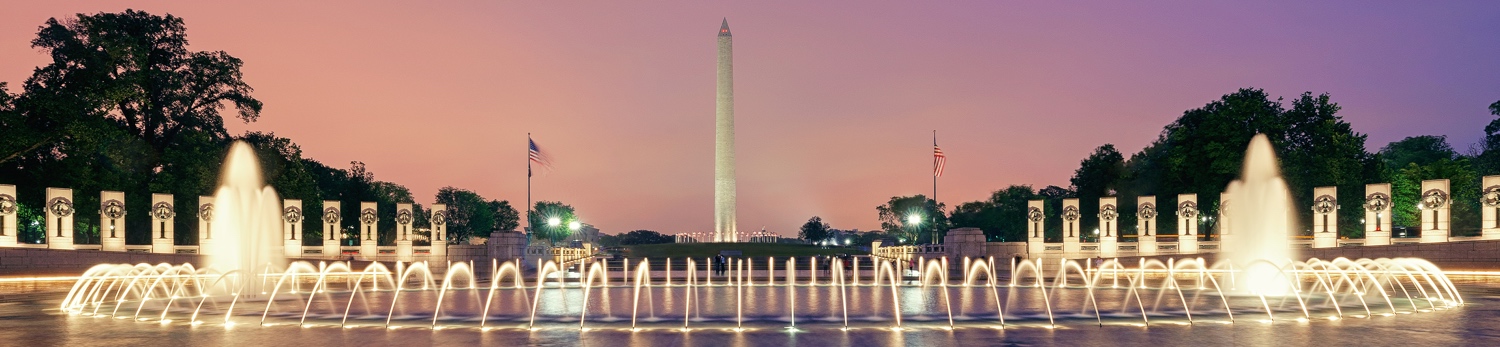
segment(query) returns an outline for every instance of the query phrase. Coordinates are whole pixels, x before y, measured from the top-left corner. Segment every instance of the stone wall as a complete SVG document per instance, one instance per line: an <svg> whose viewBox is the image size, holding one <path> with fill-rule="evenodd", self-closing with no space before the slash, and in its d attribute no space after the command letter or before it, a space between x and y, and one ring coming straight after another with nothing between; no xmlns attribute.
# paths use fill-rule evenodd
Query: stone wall
<svg viewBox="0 0 1500 347"><path fill-rule="evenodd" d="M24 275L31 276L77 276L95 265L109 263L147 263L151 264L166 263L174 264L191 263L196 265L204 263L204 257L196 254L169 254L84 250L60 250L37 248L16 248L6 247L0 249L0 276Z"/></svg>
<svg viewBox="0 0 1500 347"><path fill-rule="evenodd" d="M1432 262L1445 270L1500 270L1500 240L1477 240L1469 241L1438 243L1414 243L1379 246L1346 247L1299 250L1300 258L1305 259L1309 258L1330 259L1341 257L1353 259L1366 258L1385 258L1408 257L1421 258Z"/></svg>

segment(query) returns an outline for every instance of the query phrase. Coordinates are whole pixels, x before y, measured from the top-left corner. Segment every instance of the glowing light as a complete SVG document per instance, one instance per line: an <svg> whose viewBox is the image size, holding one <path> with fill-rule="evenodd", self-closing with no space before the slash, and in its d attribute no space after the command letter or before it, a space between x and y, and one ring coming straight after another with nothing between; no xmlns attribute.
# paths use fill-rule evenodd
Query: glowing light
<svg viewBox="0 0 1500 347"><path fill-rule="evenodd" d="M569 229L574 230L579 230L581 227L581 223L577 221L572 221L568 223L568 225Z"/></svg>
<svg viewBox="0 0 1500 347"><path fill-rule="evenodd" d="M920 224L922 220L922 219L921 215L917 214L911 214L907 216L907 222L910 224Z"/></svg>
<svg viewBox="0 0 1500 347"><path fill-rule="evenodd" d="M552 227L556 227L560 225L561 223L561 219L557 217L552 217L547 220L547 222L548 226Z"/></svg>

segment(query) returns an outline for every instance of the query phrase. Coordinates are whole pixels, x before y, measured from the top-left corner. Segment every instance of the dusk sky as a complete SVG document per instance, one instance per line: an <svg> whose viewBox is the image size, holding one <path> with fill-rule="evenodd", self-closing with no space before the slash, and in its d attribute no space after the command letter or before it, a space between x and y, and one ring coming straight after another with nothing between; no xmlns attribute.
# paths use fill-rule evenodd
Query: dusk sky
<svg viewBox="0 0 1500 347"><path fill-rule="evenodd" d="M895 195L931 194L932 130L949 159L937 196L951 207L1013 184L1064 186L1081 159L1100 144L1112 143L1128 155L1140 150L1181 113L1248 86L1290 99L1305 91L1329 93L1372 150L1411 135L1444 135L1462 152L1482 137L1490 104L1500 98L1500 1L1342 1L1097 3L1062 1L740 1L287 1L13 1L0 12L0 77L15 93L34 68L49 59L28 44L46 18L132 9L184 17L192 50L222 50L245 61L245 79L265 106L261 120L250 124L226 121L231 132L270 131L299 143L306 156L342 169L363 160L379 179L405 185L425 205L443 185L464 188L523 207L526 196L526 135L529 131L556 161L556 170L533 179L533 199L562 201L577 207L581 219L611 234L643 228L667 233L713 231L713 156L716 31L726 16L734 34L739 230L767 229L787 236L814 214L840 229L878 229L876 207Z"/></svg>

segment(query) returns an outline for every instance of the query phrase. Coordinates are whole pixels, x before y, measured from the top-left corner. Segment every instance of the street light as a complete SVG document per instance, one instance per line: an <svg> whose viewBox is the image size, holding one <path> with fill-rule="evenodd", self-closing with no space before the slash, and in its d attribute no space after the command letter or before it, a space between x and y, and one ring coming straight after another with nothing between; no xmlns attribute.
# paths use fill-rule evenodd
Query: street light
<svg viewBox="0 0 1500 347"><path fill-rule="evenodd" d="M918 214L909 214L907 218L907 222L910 224L920 224L922 220L921 216Z"/></svg>
<svg viewBox="0 0 1500 347"><path fill-rule="evenodd" d="M581 223L575 220L576 221L571 221L568 225L569 229L575 231L579 230L581 227Z"/></svg>
<svg viewBox="0 0 1500 347"><path fill-rule="evenodd" d="M552 217L547 220L547 225L551 227L555 227L560 226L561 222L560 218L556 217Z"/></svg>

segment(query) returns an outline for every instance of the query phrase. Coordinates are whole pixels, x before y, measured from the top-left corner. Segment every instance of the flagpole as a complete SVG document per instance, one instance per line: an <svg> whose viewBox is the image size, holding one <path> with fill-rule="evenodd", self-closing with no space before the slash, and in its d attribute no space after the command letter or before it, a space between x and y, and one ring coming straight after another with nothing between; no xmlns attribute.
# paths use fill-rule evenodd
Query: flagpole
<svg viewBox="0 0 1500 347"><path fill-rule="evenodd" d="M933 178L933 198L935 211L931 212L932 240L931 244L936 244L940 243L937 239L937 230L936 217L937 213L941 213L940 211L936 211L938 209L937 202L937 171L934 170L932 174ZM936 130L933 130L933 140L934 148L937 149L936 138ZM934 159L934 169L937 167L936 156Z"/></svg>
<svg viewBox="0 0 1500 347"><path fill-rule="evenodd" d="M530 224L530 218L532 205L531 198L531 184L532 170L531 149L532 141L530 137L530 133L528 131L527 158L527 167L528 171L527 178L527 213L525 217L526 223L523 231L528 234L528 238L534 236L530 234L533 232L532 227Z"/></svg>

